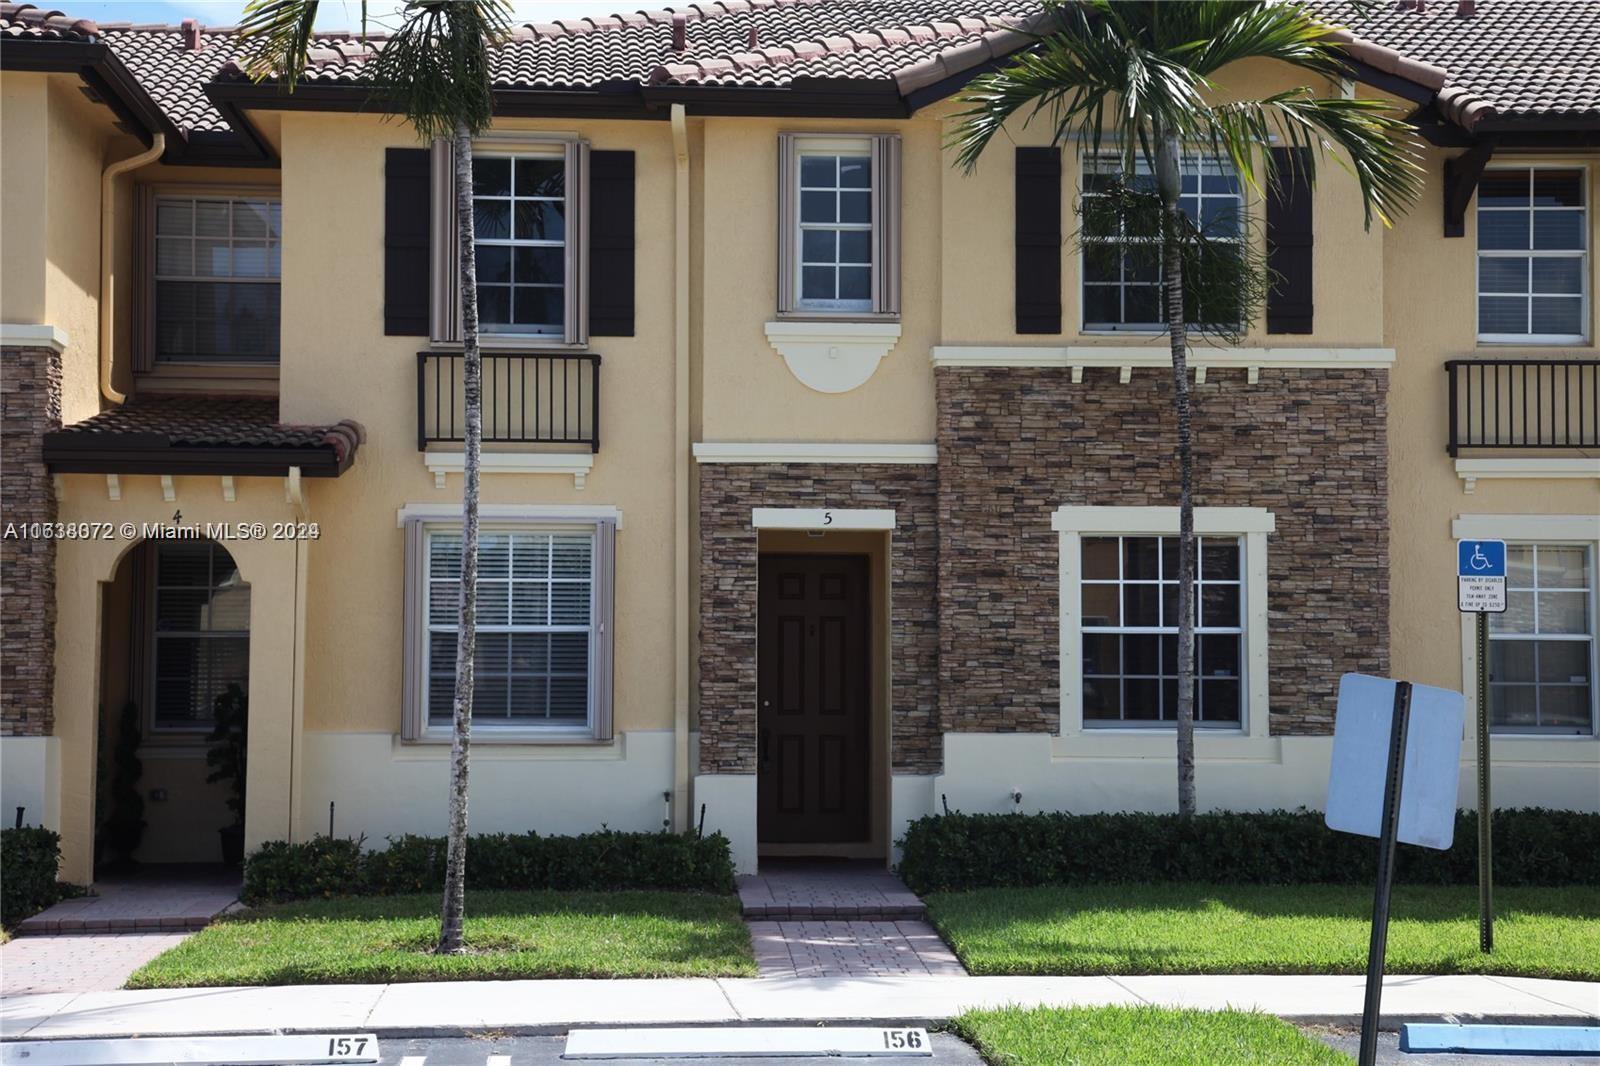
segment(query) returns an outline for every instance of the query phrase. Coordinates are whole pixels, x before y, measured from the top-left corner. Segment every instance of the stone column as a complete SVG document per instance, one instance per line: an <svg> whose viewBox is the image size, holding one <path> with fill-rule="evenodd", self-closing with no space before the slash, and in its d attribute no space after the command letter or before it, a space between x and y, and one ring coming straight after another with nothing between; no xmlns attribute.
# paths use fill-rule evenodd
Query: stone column
<svg viewBox="0 0 1600 1066"><path fill-rule="evenodd" d="M6 534L0 541L0 645L0 735L44 737L54 732L53 696L56 607L55 586L56 540L32 535L33 531L11 528L54 523L59 513L50 475L42 460L42 439L45 433L61 428L61 354L51 346L13 347L0 348L0 531ZM42 812L31 812L30 821Z"/></svg>

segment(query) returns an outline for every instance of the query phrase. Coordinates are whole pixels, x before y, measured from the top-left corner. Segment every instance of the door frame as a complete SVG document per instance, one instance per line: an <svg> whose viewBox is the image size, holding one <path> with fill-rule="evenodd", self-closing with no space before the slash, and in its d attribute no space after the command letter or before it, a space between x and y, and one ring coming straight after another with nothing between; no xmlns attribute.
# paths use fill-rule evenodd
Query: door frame
<svg viewBox="0 0 1600 1066"><path fill-rule="evenodd" d="M765 529L759 530L758 558L769 555L861 555L867 558L867 652L869 661L867 804L868 840L861 842L831 843L776 843L757 840L758 857L832 857L889 861L891 850L889 839L890 799L890 631L889 566L890 538L887 531L815 531ZM759 626L761 588L758 580L756 614ZM757 655L757 691L759 687L760 659ZM759 733L751 740L759 744Z"/></svg>

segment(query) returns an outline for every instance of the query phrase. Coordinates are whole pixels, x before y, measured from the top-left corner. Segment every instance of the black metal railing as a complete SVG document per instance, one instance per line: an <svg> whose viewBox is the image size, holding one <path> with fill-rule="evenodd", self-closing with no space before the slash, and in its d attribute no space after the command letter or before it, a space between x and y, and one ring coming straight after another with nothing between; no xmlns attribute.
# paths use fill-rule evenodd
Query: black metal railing
<svg viewBox="0 0 1600 1066"><path fill-rule="evenodd" d="M483 353L483 443L488 444L578 444L599 451L600 399L600 355L589 353ZM465 427L462 353L456 352L419 352L417 367L417 437L419 450L426 450L429 443L464 441Z"/></svg>
<svg viewBox="0 0 1600 1066"><path fill-rule="evenodd" d="M1453 456L1468 448L1524 449L1567 449L1600 447L1600 359L1525 360L1499 359L1448 360L1444 365L1449 377L1449 436L1447 451Z"/></svg>

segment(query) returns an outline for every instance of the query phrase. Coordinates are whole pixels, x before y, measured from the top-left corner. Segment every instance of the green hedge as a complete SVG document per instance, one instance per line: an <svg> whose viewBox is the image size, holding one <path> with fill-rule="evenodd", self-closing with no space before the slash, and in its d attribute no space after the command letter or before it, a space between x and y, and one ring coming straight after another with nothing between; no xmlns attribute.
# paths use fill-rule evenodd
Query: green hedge
<svg viewBox="0 0 1600 1066"><path fill-rule="evenodd" d="M906 827L900 875L918 893L985 887L1168 881L1273 884L1302 883L1365 883L1375 879L1376 841L1327 829L1320 812L1303 810L1249 813L1209 812L1185 820L1174 814L948 814L921 818ZM1600 815L1533 808L1497 811L1493 822L1495 883L1503 885L1600 884ZM1461 811L1457 816L1453 848L1443 851L1401 845L1395 874L1398 882L1420 884L1475 884L1477 880L1477 820L1475 812Z"/></svg>
<svg viewBox="0 0 1600 1066"><path fill-rule="evenodd" d="M55 903L61 897L56 880L60 854L58 834L42 827L24 827L0 830L0 924L8 928Z"/></svg>
<svg viewBox="0 0 1600 1066"><path fill-rule="evenodd" d="M468 890L603 890L648 889L732 892L734 872L728 840L718 832L702 838L687 834L603 831L575 836L541 836L537 833L476 835L470 838L467 851ZM364 852L361 840L318 837L303 843L268 842L246 860L243 898L248 904L345 895L414 893L443 890L445 838L404 835L390 840L387 849Z"/></svg>

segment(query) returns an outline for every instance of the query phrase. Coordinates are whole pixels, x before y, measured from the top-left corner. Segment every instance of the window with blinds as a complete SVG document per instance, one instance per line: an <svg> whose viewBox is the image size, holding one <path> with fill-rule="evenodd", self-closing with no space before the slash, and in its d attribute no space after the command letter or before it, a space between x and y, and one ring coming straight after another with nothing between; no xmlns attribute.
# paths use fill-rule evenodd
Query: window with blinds
<svg viewBox="0 0 1600 1066"><path fill-rule="evenodd" d="M609 539L609 528L592 525L556 527L486 525L480 533L473 727L597 732L609 713L597 715L597 706L609 698L609 635L605 617L609 609ZM460 600L461 532L459 524L426 526L421 532L425 624L417 652L421 660L418 723L422 731L448 731L452 723Z"/></svg>
<svg viewBox="0 0 1600 1066"><path fill-rule="evenodd" d="M154 229L151 348L155 363L275 364L279 359L282 215L279 201L258 197L192 197L161 195L153 201Z"/></svg>
<svg viewBox="0 0 1600 1066"><path fill-rule="evenodd" d="M232 682L248 689L250 588L241 579L236 565L226 549L209 540L159 542L155 549L152 644L153 673L151 723L154 731L207 731L212 726L214 701Z"/></svg>

